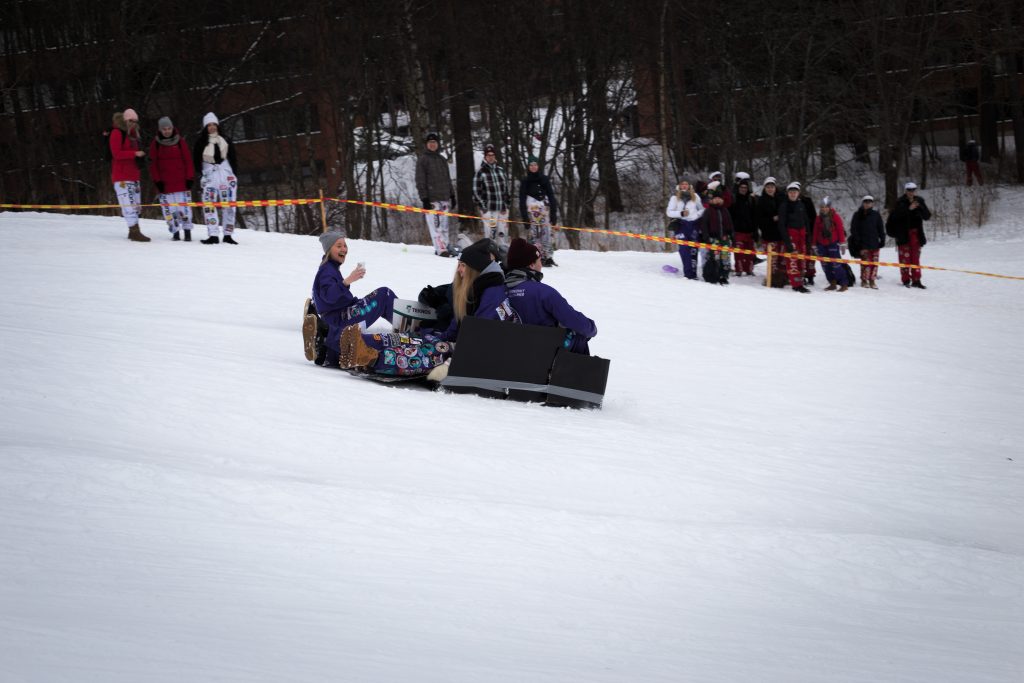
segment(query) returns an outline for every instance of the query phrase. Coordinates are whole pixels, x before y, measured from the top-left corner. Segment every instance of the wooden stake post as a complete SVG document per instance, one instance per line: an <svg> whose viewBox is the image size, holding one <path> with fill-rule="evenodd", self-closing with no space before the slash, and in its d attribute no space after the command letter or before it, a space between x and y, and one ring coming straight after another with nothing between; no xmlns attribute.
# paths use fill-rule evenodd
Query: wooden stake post
<svg viewBox="0 0 1024 683"><path fill-rule="evenodd" d="M323 190L321 188L319 191L320 204L320 208L322 225L322 232L326 233L328 229L327 224Z"/></svg>
<svg viewBox="0 0 1024 683"><path fill-rule="evenodd" d="M773 258L773 254L772 245L768 243L767 250L767 254L766 265L767 269L766 276L766 286L770 288L772 286Z"/></svg>

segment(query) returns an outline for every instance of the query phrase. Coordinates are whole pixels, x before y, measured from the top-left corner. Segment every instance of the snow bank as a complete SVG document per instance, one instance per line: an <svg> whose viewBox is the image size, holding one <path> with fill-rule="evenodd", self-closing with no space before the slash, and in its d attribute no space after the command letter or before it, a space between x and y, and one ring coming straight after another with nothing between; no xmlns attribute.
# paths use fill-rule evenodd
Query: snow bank
<svg viewBox="0 0 1024 683"><path fill-rule="evenodd" d="M902 289L895 271L884 270L880 289L805 295L763 288L750 277L723 289L662 274L674 254L562 252L546 279L599 324L594 353L613 359L604 411L580 412L371 384L303 361L299 313L320 257L316 238L242 231L237 247L170 242L159 222L142 221L153 244L129 243L121 219L0 213L0 365L0 679L7 681L728 681L1013 681L1024 669L1024 466L1020 359L1024 283L926 271L927 292ZM1022 199L1016 194L995 209L996 229L926 248L924 262L1024 275ZM365 261L369 274L356 291L387 284L405 297L450 278L453 264L421 246L352 242L351 262Z"/></svg>

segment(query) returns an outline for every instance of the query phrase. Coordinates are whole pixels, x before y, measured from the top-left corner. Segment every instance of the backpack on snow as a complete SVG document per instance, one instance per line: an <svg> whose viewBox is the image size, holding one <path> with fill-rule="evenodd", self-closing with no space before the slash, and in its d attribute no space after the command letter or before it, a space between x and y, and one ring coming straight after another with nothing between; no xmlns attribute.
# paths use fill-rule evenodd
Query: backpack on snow
<svg viewBox="0 0 1024 683"><path fill-rule="evenodd" d="M717 284L720 282L723 274L721 261L717 258L717 254L709 254L703 266L702 271L703 279L707 282Z"/></svg>

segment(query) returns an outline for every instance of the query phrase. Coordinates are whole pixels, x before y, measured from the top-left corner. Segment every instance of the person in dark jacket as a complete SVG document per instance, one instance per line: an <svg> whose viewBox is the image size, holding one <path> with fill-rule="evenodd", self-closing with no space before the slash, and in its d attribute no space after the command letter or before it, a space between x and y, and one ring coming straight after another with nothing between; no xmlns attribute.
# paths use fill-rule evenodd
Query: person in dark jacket
<svg viewBox="0 0 1024 683"><path fill-rule="evenodd" d="M862 199L862 206L853 215L850 222L850 231L849 240L852 255L864 262L860 266L861 287L874 289L878 289L876 281L878 266L869 264L878 262L880 249L885 245L886 235L883 221L878 211L874 209L874 197L866 194Z"/></svg>
<svg viewBox="0 0 1024 683"><path fill-rule="evenodd" d="M559 326L567 330L564 346L570 351L589 355L589 340L596 336L597 328L595 322L574 309L557 290L541 282L543 265L540 249L522 238L516 238L511 243L507 258L508 273L504 281L508 303L522 323L552 327ZM481 317L500 319L499 306L489 305L481 307ZM498 301L496 293L492 301Z"/></svg>
<svg viewBox="0 0 1024 683"><path fill-rule="evenodd" d="M237 173L238 167L235 151L235 146L230 138L221 133L219 118L212 112L208 112L203 119L203 129L196 141L193 151L193 161L196 171L201 174L202 202L233 202L237 200ZM208 232L208 239L200 240L202 244L216 244L220 242L220 233L223 228L223 242L227 244L238 244L233 237L234 226L237 210L234 206L219 207L210 206L202 208Z"/></svg>
<svg viewBox="0 0 1024 683"><path fill-rule="evenodd" d="M497 151L494 145L489 144L484 147L484 158L474 177L473 188L474 200L480 213L483 226L483 237L503 245L507 244L508 221L511 198L511 186L505 171L497 162Z"/></svg>
<svg viewBox="0 0 1024 683"><path fill-rule="evenodd" d="M842 219L832 206L830 198L826 196L821 201L821 206L815 221L812 240L818 256L828 258L841 258L846 252L846 237ZM834 262L822 261L822 267L829 284L825 291L836 291L845 292L850 284L843 264Z"/></svg>
<svg viewBox="0 0 1024 683"><path fill-rule="evenodd" d="M809 213L801 195L801 188L799 182L791 182L786 189L787 197L779 204L778 225L785 242L786 253L805 254L807 250L814 217L813 207ZM805 286L804 267L799 258L786 258L786 266L791 286L796 291L803 293L810 292Z"/></svg>
<svg viewBox="0 0 1024 683"><path fill-rule="evenodd" d="M553 259L554 244L551 226L558 224L558 203L548 176L540 171L539 160L531 154L528 158L528 172L520 182L519 207L521 219L530 221L529 241L535 244L541 249L543 262L546 267L557 266Z"/></svg>
<svg viewBox="0 0 1024 683"><path fill-rule="evenodd" d="M415 335L388 333L367 334L357 325L350 325L341 332L339 366L344 369L359 368L371 373L393 376L426 376L430 380L439 381L447 375L447 361L455 349L455 343L462 320L478 313L480 305L492 287L504 296L504 273L495 258L498 245L485 238L465 248L460 254L452 287L455 312L455 316L446 330L422 329Z"/></svg>
<svg viewBox="0 0 1024 683"><path fill-rule="evenodd" d="M737 181L733 204L729 209L734 231L733 246L741 249L754 250L755 244L758 240L758 232L755 214L756 204L752 195L748 176ZM753 254L737 253L735 255L735 271L737 276L753 276L754 258Z"/></svg>
<svg viewBox="0 0 1024 683"><path fill-rule="evenodd" d="M761 194L758 198L756 208L756 223L762 242L760 247L774 254L770 257L771 281L772 287L783 287L786 279L786 260L775 254L781 254L785 252L785 238L780 230L778 220L779 205L782 197L777 190L777 183L775 177L769 176L764 181Z"/></svg>
<svg viewBox="0 0 1024 683"><path fill-rule="evenodd" d="M159 193L159 199L164 217L173 240L178 241L184 234L184 241L191 241L191 207L181 205L191 200L191 191L195 174L192 157L187 145L169 117L165 116L159 119L157 134L149 146L150 176Z"/></svg>
<svg viewBox="0 0 1024 683"><path fill-rule="evenodd" d="M424 209L446 212L454 211L456 204L449 168L448 160L439 152L440 139L437 133L431 132L425 137L425 151L417 158L416 171L416 185ZM447 215L424 213L428 230L436 255L444 257L455 255L455 249L448 246L451 242Z"/></svg>
<svg viewBox="0 0 1024 683"><path fill-rule="evenodd" d="M387 287L378 288L362 298L357 298L350 290L351 285L365 276L366 269L360 264L346 276L342 276L340 269L346 259L348 251L345 235L338 231L323 233L319 239L325 255L314 279L312 290L312 298L320 318L328 327L325 343L327 352L324 364L336 366L339 360L340 340L342 330L351 325L368 326L382 318L390 324L393 317L395 294Z"/></svg>
<svg viewBox="0 0 1024 683"><path fill-rule="evenodd" d="M116 197L129 230L128 237L131 241L148 242L151 240L141 232L138 224L141 210L140 163L147 153L142 150L138 116L134 109L129 108L122 112L115 113L113 117L113 125L108 134L108 145L112 161L111 177Z"/></svg>
<svg viewBox="0 0 1024 683"><path fill-rule="evenodd" d="M965 163L966 177L966 183L968 187L972 186L974 177L977 178L979 185L984 185L984 182L980 166L980 150L976 141L973 138L966 143L963 152L963 159Z"/></svg>
<svg viewBox="0 0 1024 683"><path fill-rule="evenodd" d="M697 191L705 198L705 203L707 204L713 201L727 209L732 205L734 198L731 192L725 186L723 173L720 171L715 171L709 177L708 182L702 186L698 183ZM707 196L707 189L711 183L716 181L720 184L721 189L714 198Z"/></svg>
<svg viewBox="0 0 1024 683"><path fill-rule="evenodd" d="M706 190L707 203L701 221L701 241L712 247L731 247L734 231L729 209L722 199L726 191L717 179L709 183ZM728 285L731 259L728 249L703 249L704 264L711 260L718 261L718 269L710 269L702 268L705 280L717 284Z"/></svg>
<svg viewBox="0 0 1024 683"><path fill-rule="evenodd" d="M898 199L886 225L887 234L895 238L898 250L899 263L909 265L900 269L903 286L926 289L921 280L921 269L912 267L920 265L920 252L927 242L923 222L930 219L931 214L923 198L917 195L917 184L909 182L905 184L905 194Z"/></svg>

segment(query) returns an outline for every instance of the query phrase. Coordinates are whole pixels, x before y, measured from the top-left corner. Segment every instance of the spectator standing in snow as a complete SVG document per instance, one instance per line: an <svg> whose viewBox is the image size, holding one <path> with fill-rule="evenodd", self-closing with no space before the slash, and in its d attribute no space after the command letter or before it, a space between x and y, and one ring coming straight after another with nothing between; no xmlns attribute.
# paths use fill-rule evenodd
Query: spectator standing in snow
<svg viewBox="0 0 1024 683"><path fill-rule="evenodd" d="M738 187L741 181L746 180L749 182L751 177L749 173L743 171L739 171L735 173L735 174L732 186L732 192L734 199L738 192Z"/></svg>
<svg viewBox="0 0 1024 683"><path fill-rule="evenodd" d="M474 177L473 190L474 200L481 215L483 226L483 237L503 245L507 243L508 219L511 196L511 187L504 169L498 164L494 145L489 144L484 147L483 160Z"/></svg>
<svg viewBox="0 0 1024 683"><path fill-rule="evenodd" d="M785 242L785 249L787 253L800 254L806 253L809 233L813 226L814 215L813 210L809 213L801 195L800 183L792 182L786 188L786 198L779 204L778 219L778 225ZM790 283L794 291L805 293L810 292L804 285L804 267L799 258L786 258L786 267Z"/></svg>
<svg viewBox="0 0 1024 683"><path fill-rule="evenodd" d="M574 309L556 289L541 282L543 265L541 252L538 247L520 238L515 238L511 243L507 256L508 273L505 279L508 302L522 323L552 327L559 326L567 330L564 347L573 352L590 355L588 341L597 335L597 328L594 321ZM485 317L493 317L489 308L484 314Z"/></svg>
<svg viewBox="0 0 1024 683"><path fill-rule="evenodd" d="M777 191L777 183L774 177L769 176L764 181L762 191L757 201L756 212L756 224L763 244L760 248L769 249L775 254L770 260L772 287L783 287L786 275L786 260L776 255L784 252L786 240L779 226L779 205L782 198Z"/></svg>
<svg viewBox="0 0 1024 683"><path fill-rule="evenodd" d="M977 179L979 185L984 185L984 182L980 166L980 150L978 144L974 139L970 139L965 146L963 152L963 159L965 163L966 177L966 183L968 187L972 186L974 177Z"/></svg>
<svg viewBox="0 0 1024 683"><path fill-rule="evenodd" d="M195 169L201 174L202 202L234 202L237 198L237 164L233 142L219 131L219 119L212 111L203 117L203 129L195 143L193 153ZM220 234L223 226L223 242L229 244L238 244L233 237L234 224L237 210L234 206L219 207L213 206L204 206L203 213L209 236L200 242L204 244L217 244L220 240Z"/></svg>
<svg viewBox="0 0 1024 683"><path fill-rule="evenodd" d="M852 254L857 258L863 261L878 263L880 249L885 245L886 237L883 221L878 211L874 209L874 197L866 194L862 199L862 206L853 215L850 222L850 236L851 252L855 251L852 245L857 244L857 253ZM862 263L860 267L861 287L877 289L877 266Z"/></svg>
<svg viewBox="0 0 1024 683"><path fill-rule="evenodd" d="M734 230L733 246L743 249L753 250L758 239L755 211L756 207L754 199L751 193L749 178L740 178L737 184L733 204L729 207L729 211ZM754 254L735 253L735 270L737 276L753 276Z"/></svg>
<svg viewBox="0 0 1024 683"><path fill-rule="evenodd" d="M192 157L187 145L168 116L159 118L157 134L149 146L150 176L159 193L159 198L164 218L174 241L179 241L183 232L184 241L191 241L191 206L170 206L170 204L182 204L191 200L191 191L195 174Z"/></svg>
<svg viewBox="0 0 1024 683"><path fill-rule="evenodd" d="M734 233L731 217L728 209L722 197L727 191L717 179L708 183L706 194L706 205L701 224L701 241L709 246L730 247ZM705 248L705 280L727 286L731 259L729 250ZM710 260L718 261L717 268L713 269L711 276L706 268Z"/></svg>
<svg viewBox="0 0 1024 683"><path fill-rule="evenodd" d="M694 242L700 241L700 221L705 209L700 198L691 186L687 179L683 179L678 183L676 192L670 197L666 211L666 216L671 219L670 224L673 234L676 239ZM698 248L693 246L679 245L679 253L682 261L684 276L688 279L697 280L697 262Z"/></svg>
<svg viewBox="0 0 1024 683"><path fill-rule="evenodd" d="M724 177L722 171L715 171L709 177L707 185L702 189L698 188L698 192L705 196L705 206L709 205L712 199L716 199L716 204L728 209L733 203L733 195L724 185ZM708 186L716 180L722 189L712 198L706 196Z"/></svg>
<svg viewBox="0 0 1024 683"><path fill-rule="evenodd" d="M543 263L547 267L558 265L553 260L554 246L552 232L552 225L557 225L558 217L558 203L548 176L540 171L539 160L531 154L528 158L528 172L520 182L519 201L519 210L522 217L530 221L529 234L529 241L541 249Z"/></svg>
<svg viewBox="0 0 1024 683"><path fill-rule="evenodd" d="M439 151L440 146L438 133L430 132L425 139L425 151L417 158L416 173L416 184L423 208L443 212L455 211L455 196L451 180L448 161ZM436 255L446 257L452 255L449 249L449 236L448 215L424 214L428 230Z"/></svg>
<svg viewBox="0 0 1024 683"><path fill-rule="evenodd" d="M113 117L113 127L109 133L108 144L112 162L111 178L116 196L124 218L128 226L128 238L133 241L149 243L150 239L140 232L139 223L141 205L140 166L146 153L141 150L141 146L138 115L133 109L129 108L122 112L115 113Z"/></svg>
<svg viewBox="0 0 1024 683"><path fill-rule="evenodd" d="M898 199L886 225L886 233L896 239L899 263L919 267L921 250L927 242L923 222L930 219L931 215L923 197L917 195L917 184L909 182L905 184L905 194ZM912 267L900 267L902 284L906 287L926 289L921 280L921 269Z"/></svg>
<svg viewBox="0 0 1024 683"><path fill-rule="evenodd" d="M813 232L813 240L818 256L830 258L840 258L846 252L846 237L843 223L841 217L833 209L830 198L826 196L821 201L820 209L815 221ZM849 284L844 264L831 262L822 262L822 266L829 284L825 291L835 291L846 292Z"/></svg>
<svg viewBox="0 0 1024 683"><path fill-rule="evenodd" d="M322 234L319 238L324 254L312 286L312 298L320 318L328 327L325 343L327 351L324 365L337 367L339 360L341 330L350 325L367 326L382 318L390 324L393 317L395 294L387 287L378 288L362 298L357 298L350 290L351 285L365 276L366 269L361 263L346 276L341 275L340 268L345 262L348 252L345 235L337 230Z"/></svg>

